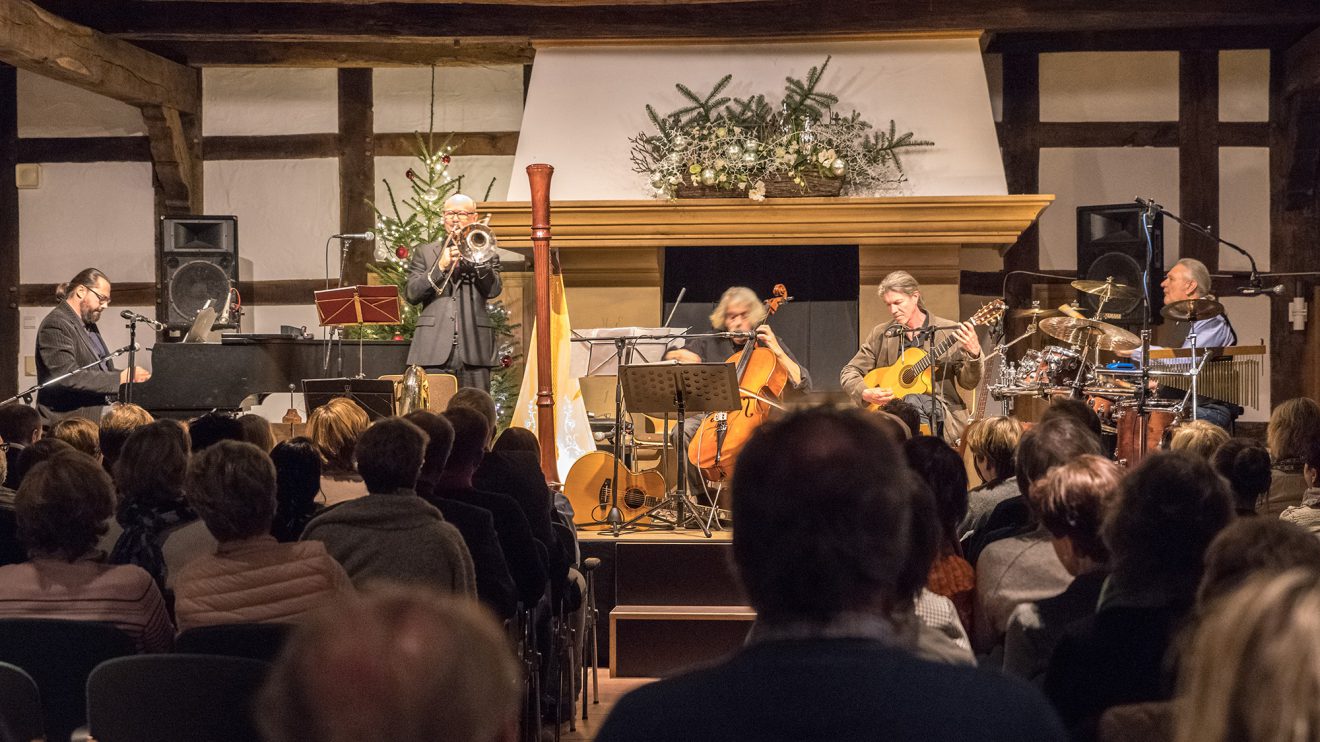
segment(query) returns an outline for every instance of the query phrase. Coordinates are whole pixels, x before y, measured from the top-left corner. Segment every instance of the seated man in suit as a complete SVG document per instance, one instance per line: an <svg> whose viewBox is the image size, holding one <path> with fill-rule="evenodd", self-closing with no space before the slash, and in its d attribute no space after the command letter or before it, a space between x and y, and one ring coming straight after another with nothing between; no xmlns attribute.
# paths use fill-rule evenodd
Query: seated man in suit
<svg viewBox="0 0 1320 742"><path fill-rule="evenodd" d="M930 494L909 468L893 438L864 413L820 408L796 413L760 428L740 454L732 481L735 529L732 549L737 572L759 618L744 648L720 664L646 685L625 696L614 709L596 740L786 740L817 739L949 740L1062 740L1063 728L1040 694L1017 680L917 658L911 577L913 560L925 546L917 531L926 527L919 514L930 507ZM654 722L674 709L683 709L679 728Z"/></svg>

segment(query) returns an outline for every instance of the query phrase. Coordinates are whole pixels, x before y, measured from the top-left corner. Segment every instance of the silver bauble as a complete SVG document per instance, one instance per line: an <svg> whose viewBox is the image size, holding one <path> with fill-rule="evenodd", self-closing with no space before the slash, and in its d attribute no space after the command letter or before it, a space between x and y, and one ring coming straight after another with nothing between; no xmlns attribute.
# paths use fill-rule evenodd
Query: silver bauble
<svg viewBox="0 0 1320 742"><path fill-rule="evenodd" d="M687 138L680 134L673 137L672 144L675 150L680 151L686 149L689 143Z"/></svg>
<svg viewBox="0 0 1320 742"><path fill-rule="evenodd" d="M656 189L662 189L666 182L664 175L657 173L652 176L650 182L651 186Z"/></svg>
<svg viewBox="0 0 1320 742"><path fill-rule="evenodd" d="M373 257L376 262L386 262L392 255L392 250L391 252L383 240L377 242L373 252Z"/></svg>
<svg viewBox="0 0 1320 742"><path fill-rule="evenodd" d="M844 160L840 158L835 158L830 165L830 172L836 177L842 177L846 171L846 164Z"/></svg>
<svg viewBox="0 0 1320 742"><path fill-rule="evenodd" d="M708 186L715 185L717 178L717 174L712 168L707 168L702 171L701 176L702 183Z"/></svg>
<svg viewBox="0 0 1320 742"><path fill-rule="evenodd" d="M727 146L725 150L727 157L731 160L736 160L741 156L743 149L738 143L732 143Z"/></svg>
<svg viewBox="0 0 1320 742"><path fill-rule="evenodd" d="M748 152L755 152L759 147L758 141L752 140L748 140L743 146L744 150Z"/></svg>
<svg viewBox="0 0 1320 742"><path fill-rule="evenodd" d="M755 163L757 159L757 156L755 152L749 150L745 152L742 157L742 162L749 165Z"/></svg>

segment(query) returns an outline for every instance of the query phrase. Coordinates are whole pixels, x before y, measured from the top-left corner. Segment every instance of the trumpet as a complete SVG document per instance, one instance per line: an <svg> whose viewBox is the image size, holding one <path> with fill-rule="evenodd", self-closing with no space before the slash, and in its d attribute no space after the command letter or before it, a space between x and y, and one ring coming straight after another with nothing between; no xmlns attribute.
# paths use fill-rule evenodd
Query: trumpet
<svg viewBox="0 0 1320 742"><path fill-rule="evenodd" d="M438 293L442 293L452 278L459 261L475 265L485 264L497 259L497 251L498 241L492 229L484 219L472 223L446 236L435 262L428 271L427 276L431 283ZM444 271L442 283L437 283L435 276L446 253L451 245L457 246L459 257Z"/></svg>

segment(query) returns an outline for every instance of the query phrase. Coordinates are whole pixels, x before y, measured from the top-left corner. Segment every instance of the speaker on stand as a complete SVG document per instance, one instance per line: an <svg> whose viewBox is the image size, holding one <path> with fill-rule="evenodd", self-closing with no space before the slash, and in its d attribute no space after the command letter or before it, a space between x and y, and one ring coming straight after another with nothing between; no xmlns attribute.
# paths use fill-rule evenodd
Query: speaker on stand
<svg viewBox="0 0 1320 742"><path fill-rule="evenodd" d="M1143 208L1135 203L1086 206L1077 207L1077 265L1079 279L1103 282L1112 277L1114 283L1133 287L1139 292L1136 298L1115 298L1105 302L1100 320L1128 328L1140 327L1142 320L1142 300L1140 296L1147 259L1147 246L1141 220ZM1147 285L1151 302L1151 325L1162 323L1163 292L1160 286L1165 274L1162 237L1163 216L1156 214L1151 233L1153 249ZM1100 297L1078 291L1078 299L1088 317L1093 317L1100 304Z"/></svg>
<svg viewBox="0 0 1320 742"><path fill-rule="evenodd" d="M236 288L239 278L237 235L237 219L233 216L180 216L161 218L160 250L157 261L159 290L157 301L157 319L167 325L166 339L177 340L189 329L197 312L209 304L217 311L217 321L212 329L231 329L238 326L238 316L231 311L232 290Z"/></svg>

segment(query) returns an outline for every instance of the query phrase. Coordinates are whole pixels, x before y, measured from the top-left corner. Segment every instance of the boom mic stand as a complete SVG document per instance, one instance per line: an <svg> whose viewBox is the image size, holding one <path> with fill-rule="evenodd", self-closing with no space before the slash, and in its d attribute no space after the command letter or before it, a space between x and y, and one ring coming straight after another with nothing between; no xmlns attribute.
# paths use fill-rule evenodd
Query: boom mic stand
<svg viewBox="0 0 1320 742"><path fill-rule="evenodd" d="M37 384L1 402L0 406L9 404L21 400L25 403L31 403L34 394L47 387L53 385L98 366L104 362L124 354L138 351L138 346L134 344L115 350L106 356L101 357L78 368ZM136 376L131 371L129 377Z"/></svg>

